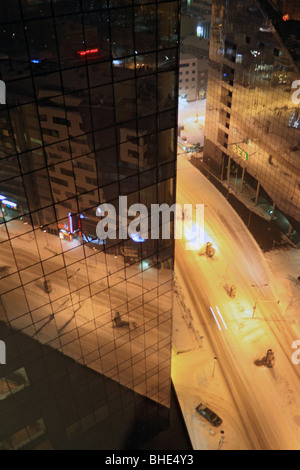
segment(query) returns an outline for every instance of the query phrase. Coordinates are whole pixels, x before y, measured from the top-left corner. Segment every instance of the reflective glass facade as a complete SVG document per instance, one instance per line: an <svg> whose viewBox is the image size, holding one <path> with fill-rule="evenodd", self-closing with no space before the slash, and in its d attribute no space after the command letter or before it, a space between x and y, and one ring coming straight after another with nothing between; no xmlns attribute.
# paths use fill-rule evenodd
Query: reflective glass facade
<svg viewBox="0 0 300 470"><path fill-rule="evenodd" d="M120 450L165 449L190 449L191 446L176 397L172 386L170 409L123 386L111 379L87 367L21 332L13 331L4 323L0 323L0 337L6 337L8 364L0 366L1 373L0 380L0 450Z"/></svg>
<svg viewBox="0 0 300 470"><path fill-rule="evenodd" d="M205 137L204 161L224 183L230 185L239 193L245 192L245 184L254 189L254 200L262 191L292 223L300 223L300 148L299 143L300 122L299 105L294 101L296 89L292 88L294 82L300 79L299 5L295 1L250 0L236 1L214 0L213 5L210 57L210 64Z"/></svg>
<svg viewBox="0 0 300 470"><path fill-rule="evenodd" d="M148 240L143 243L135 243L131 240L109 240L101 245L95 231L99 220L98 205L111 202L118 212L119 195L128 196L128 204L143 203L149 208L152 203L175 203L175 188L178 75L179 1L127 0L11 0L0 4L0 79L6 83L6 104L0 107L0 320L10 327L54 349L134 391L169 408L170 402L171 379L170 375L171 353L173 259L174 240Z"/></svg>

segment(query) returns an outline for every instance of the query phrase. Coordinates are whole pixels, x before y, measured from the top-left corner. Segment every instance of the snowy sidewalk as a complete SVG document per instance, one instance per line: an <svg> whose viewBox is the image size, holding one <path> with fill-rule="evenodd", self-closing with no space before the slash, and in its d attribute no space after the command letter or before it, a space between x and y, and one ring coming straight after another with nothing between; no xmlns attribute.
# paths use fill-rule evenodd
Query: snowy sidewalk
<svg viewBox="0 0 300 470"><path fill-rule="evenodd" d="M268 260L269 267L274 277L274 281L278 295L281 300L281 305L282 309L285 313L285 319L294 325L300 325L300 319L299 313L300 307L300 285L297 279L300 275L300 249L291 248L287 250L276 250L266 253L264 257Z"/></svg>

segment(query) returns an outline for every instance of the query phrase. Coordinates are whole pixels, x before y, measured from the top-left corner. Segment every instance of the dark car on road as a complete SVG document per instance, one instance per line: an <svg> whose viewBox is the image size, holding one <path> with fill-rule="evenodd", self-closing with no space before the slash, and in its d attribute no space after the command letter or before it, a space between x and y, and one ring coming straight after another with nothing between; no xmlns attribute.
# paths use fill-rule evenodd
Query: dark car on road
<svg viewBox="0 0 300 470"><path fill-rule="evenodd" d="M196 407L196 411L212 425L216 427L220 426L222 423L223 422L221 418L218 416L211 410L203 404L201 403Z"/></svg>

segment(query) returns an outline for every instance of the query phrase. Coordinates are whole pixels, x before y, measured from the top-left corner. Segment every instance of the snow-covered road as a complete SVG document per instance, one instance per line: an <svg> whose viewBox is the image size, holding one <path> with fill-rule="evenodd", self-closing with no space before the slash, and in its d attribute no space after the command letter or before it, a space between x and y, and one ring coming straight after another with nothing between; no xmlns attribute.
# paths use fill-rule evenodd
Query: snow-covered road
<svg viewBox="0 0 300 470"><path fill-rule="evenodd" d="M225 199L182 155L178 163L178 187L177 198L179 203L205 204L205 230L217 246L217 251L214 259L209 259L194 252L185 250L184 240L176 242L176 260L175 273L179 275L183 283L182 287L192 306L193 315L198 315L205 336L209 341L223 376L222 384L231 397L231 406L228 411L224 410L222 416L227 434L236 437L227 440L226 448L240 448L242 443L236 441L237 432L232 422L232 413L230 409L234 407L239 418L235 425L238 429L242 423L243 430L240 434L241 441L246 442L246 447L252 449L300 449L300 398L299 383L300 367L292 364L292 342L297 339L299 324L293 324L293 329L280 306L274 277L259 247L239 217ZM270 347L275 351L276 361L274 370L255 366L254 361L262 358ZM184 411L185 401L180 374L172 378ZM194 434L196 414L189 414L186 425ZM229 297L228 290L232 284L237 285L237 295L234 300ZM221 402L222 392L221 386L218 391ZM215 313L218 323L212 314L211 307ZM215 395L213 401L218 410ZM253 310L255 303L257 308Z"/></svg>

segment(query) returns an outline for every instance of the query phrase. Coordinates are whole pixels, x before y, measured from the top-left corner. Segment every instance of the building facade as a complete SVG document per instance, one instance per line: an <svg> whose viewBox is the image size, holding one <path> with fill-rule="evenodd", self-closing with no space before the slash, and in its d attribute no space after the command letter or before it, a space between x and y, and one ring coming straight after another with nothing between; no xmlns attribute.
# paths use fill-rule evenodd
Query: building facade
<svg viewBox="0 0 300 470"><path fill-rule="evenodd" d="M261 198L267 201L272 215L276 207L289 221L286 232L291 234L292 226L299 227L300 217L300 187L299 104L295 101L296 83L300 76L299 65L299 8L294 1L288 2L262 0L232 1L214 0L213 5L207 109L205 135L204 162L225 185L230 187L238 194L248 195L256 205Z"/></svg>
<svg viewBox="0 0 300 470"><path fill-rule="evenodd" d="M166 408L170 407L171 377L172 293L174 240L146 240L141 244L131 239L99 240L95 231L100 219L99 204L110 203L118 210L120 196L128 196L128 206L143 202L150 209L151 204L174 203L175 199L180 1L58 0L11 0L0 5L0 79L6 84L6 104L0 105L0 319L9 329L26 335Z"/></svg>
<svg viewBox="0 0 300 470"><path fill-rule="evenodd" d="M185 97L188 102L196 100L198 97L198 59L192 55L185 53L180 53L180 61L179 84L179 95Z"/></svg>
<svg viewBox="0 0 300 470"><path fill-rule="evenodd" d="M50 346L45 345L21 332L13 331L2 321L0 327L0 336L6 338L7 365L1 365L0 392L0 412L1 416L0 435L0 450L134 450L166 448L171 449L191 449L190 443L173 387L171 395L171 407L169 408L141 395L92 369L64 355Z"/></svg>
<svg viewBox="0 0 300 470"><path fill-rule="evenodd" d="M209 57L209 41L202 38L200 38L195 35L191 35L182 40L181 45L181 54L189 54L197 59L197 74L198 78L197 85L197 93L198 99L205 99L207 90L208 71Z"/></svg>

